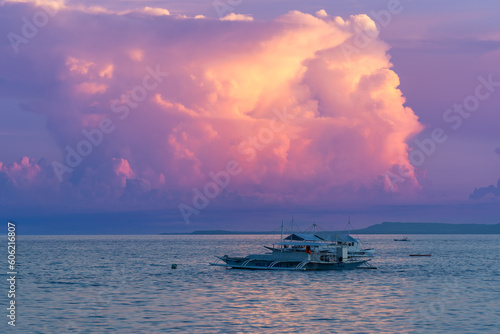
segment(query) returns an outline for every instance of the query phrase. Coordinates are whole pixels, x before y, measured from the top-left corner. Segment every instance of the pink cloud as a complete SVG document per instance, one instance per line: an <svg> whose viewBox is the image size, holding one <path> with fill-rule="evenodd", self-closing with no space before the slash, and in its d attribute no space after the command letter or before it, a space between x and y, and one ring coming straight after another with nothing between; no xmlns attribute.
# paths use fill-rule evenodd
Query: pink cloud
<svg viewBox="0 0 500 334"><path fill-rule="evenodd" d="M380 176L397 166L406 167L413 188L419 187L408 159L407 139L420 131L421 126L414 112L406 106L397 75L391 68L387 44L375 37L370 43L347 57L342 46L361 30L373 30L375 25L367 15L352 16L344 20L321 11L315 16L294 11L268 22L243 20L219 20L183 18L154 10L131 11L127 13L96 12L64 7L21 52L22 58L11 55L5 60L17 69L27 62L32 72L4 72L6 78L45 87L47 94L35 95L21 91L16 92L36 112L47 116L47 123L64 156L68 145L74 149L85 137L81 130L92 131L105 117L111 121L115 130L104 137L71 173L67 173L61 186L53 174L45 173L45 186L53 189L53 194L73 193L73 198L83 197L95 202L134 201L154 191L161 194L161 201L188 198L193 188L203 186L211 173L223 170L229 161L236 160L243 169L241 174L232 179L229 190L236 196L280 201L287 198L296 201L334 200L336 189L348 187L354 192L364 189L383 192L385 185ZM15 185L19 178L35 183L43 167L23 161L0 169ZM32 12L34 7L24 4L5 4L3 11ZM169 74L157 78L147 68Z"/></svg>
<svg viewBox="0 0 500 334"><path fill-rule="evenodd" d="M225 21L225 20L230 21L253 21L253 17L249 15L231 13L221 18L220 20Z"/></svg>
<svg viewBox="0 0 500 334"><path fill-rule="evenodd" d="M5 166L3 171L10 176L10 180L17 186L28 184L32 182L36 181L37 176L41 169L33 160L27 157L23 157L19 162L14 162L9 166Z"/></svg>

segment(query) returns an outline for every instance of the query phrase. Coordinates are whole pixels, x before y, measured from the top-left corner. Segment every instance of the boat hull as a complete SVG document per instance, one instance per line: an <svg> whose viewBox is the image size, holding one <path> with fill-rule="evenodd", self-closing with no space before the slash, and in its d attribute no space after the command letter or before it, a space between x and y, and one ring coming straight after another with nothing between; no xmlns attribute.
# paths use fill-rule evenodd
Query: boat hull
<svg viewBox="0 0 500 334"><path fill-rule="evenodd" d="M218 258L225 263L215 263L211 265L222 266L237 269L260 270L301 270L305 271L318 270L353 270L367 262L367 260L355 261L347 260L349 261L333 261L329 262L321 261L310 261L306 260L302 261L298 260L288 260L257 258L251 258L247 257L243 258L233 258L225 256Z"/></svg>

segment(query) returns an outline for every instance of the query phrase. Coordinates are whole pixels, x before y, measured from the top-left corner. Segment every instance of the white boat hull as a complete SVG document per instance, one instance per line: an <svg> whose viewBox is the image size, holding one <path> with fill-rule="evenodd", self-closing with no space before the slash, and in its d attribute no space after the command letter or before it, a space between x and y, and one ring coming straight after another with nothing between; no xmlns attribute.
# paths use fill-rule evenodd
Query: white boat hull
<svg viewBox="0 0 500 334"><path fill-rule="evenodd" d="M243 257L245 258L224 256L218 258L225 263L213 263L212 265L227 267L237 269L266 270L347 270L355 269L368 261L369 260L354 260L340 261L337 259L329 261L316 261L305 258L300 259L298 255L295 259L291 258L285 258L281 259L277 258L271 254L263 254L263 255Z"/></svg>

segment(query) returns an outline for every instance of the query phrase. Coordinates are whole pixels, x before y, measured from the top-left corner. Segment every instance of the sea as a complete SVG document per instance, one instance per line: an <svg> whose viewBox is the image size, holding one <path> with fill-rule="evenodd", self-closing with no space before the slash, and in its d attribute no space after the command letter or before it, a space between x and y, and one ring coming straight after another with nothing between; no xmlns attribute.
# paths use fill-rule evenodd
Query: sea
<svg viewBox="0 0 500 334"><path fill-rule="evenodd" d="M376 270L318 271L261 271L230 269L208 265L222 255L245 255L266 252L262 245L269 245L279 237L275 235L148 235L126 236L21 236L16 240L16 326L8 325L7 263L2 273L3 298L0 333L294 333L500 333L500 235L409 235L409 242L394 241L399 235L360 235L364 248L376 248L376 256L371 262ZM410 257L409 254L431 254L431 257Z"/></svg>

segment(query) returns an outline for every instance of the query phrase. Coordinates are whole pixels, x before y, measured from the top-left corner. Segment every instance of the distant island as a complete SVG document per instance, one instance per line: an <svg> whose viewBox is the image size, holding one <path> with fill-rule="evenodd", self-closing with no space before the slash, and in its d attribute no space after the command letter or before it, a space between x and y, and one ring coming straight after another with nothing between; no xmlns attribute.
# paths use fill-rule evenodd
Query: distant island
<svg viewBox="0 0 500 334"><path fill-rule="evenodd" d="M353 233L360 234L500 234L500 224L457 224L435 223L423 223L383 222L383 223L370 226L366 228L352 231Z"/></svg>
<svg viewBox="0 0 500 334"><path fill-rule="evenodd" d="M421 223L399 222L383 222L383 223L373 225L363 229L351 230L351 234L500 234L500 224L457 224L435 223ZM243 234L247 235L266 234L279 234L280 232L272 231L274 232L264 231L257 232L253 231L238 231L216 230L200 230L187 234L200 235L239 235ZM336 231L344 233L346 231ZM160 233L163 234L172 234L170 233Z"/></svg>
<svg viewBox="0 0 500 334"><path fill-rule="evenodd" d="M273 231L271 232L268 231L264 232L259 232L247 231L243 232L239 231L216 230L202 230L198 231L195 231L189 234L202 235L227 235L231 234L233 235L244 234L248 235L267 234L279 234L280 232Z"/></svg>

